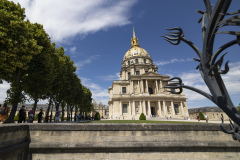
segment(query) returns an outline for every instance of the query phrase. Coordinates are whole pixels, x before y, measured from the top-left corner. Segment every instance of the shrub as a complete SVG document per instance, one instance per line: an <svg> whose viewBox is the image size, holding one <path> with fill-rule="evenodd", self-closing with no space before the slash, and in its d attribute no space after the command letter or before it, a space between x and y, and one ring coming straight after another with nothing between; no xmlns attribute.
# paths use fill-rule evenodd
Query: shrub
<svg viewBox="0 0 240 160"><path fill-rule="evenodd" d="M204 116L201 111L200 113L199 111L199 116L200 120L205 120Z"/></svg>
<svg viewBox="0 0 240 160"><path fill-rule="evenodd" d="M94 117L94 120L100 120L100 116L99 112L97 112Z"/></svg>
<svg viewBox="0 0 240 160"><path fill-rule="evenodd" d="M146 115L145 117L144 113L141 113L140 118L139 116L139 120L146 120Z"/></svg>

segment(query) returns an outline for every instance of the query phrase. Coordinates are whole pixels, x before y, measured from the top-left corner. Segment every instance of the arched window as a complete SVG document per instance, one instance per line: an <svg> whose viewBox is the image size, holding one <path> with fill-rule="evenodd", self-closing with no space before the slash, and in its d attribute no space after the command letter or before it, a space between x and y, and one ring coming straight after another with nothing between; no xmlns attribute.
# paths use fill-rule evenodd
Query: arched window
<svg viewBox="0 0 240 160"><path fill-rule="evenodd" d="M135 63L138 64L138 59L135 59Z"/></svg>

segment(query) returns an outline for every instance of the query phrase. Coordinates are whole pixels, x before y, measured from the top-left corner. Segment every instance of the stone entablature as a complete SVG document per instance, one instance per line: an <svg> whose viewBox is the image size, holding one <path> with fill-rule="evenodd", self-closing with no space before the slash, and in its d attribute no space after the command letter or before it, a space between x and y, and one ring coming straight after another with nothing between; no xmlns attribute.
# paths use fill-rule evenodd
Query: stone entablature
<svg viewBox="0 0 240 160"><path fill-rule="evenodd" d="M184 92L178 95L174 95L169 93L170 89L164 89L163 87L170 82L169 81L170 76L166 75L157 74L158 68L155 64L154 66L152 59L146 50L142 49L139 44L134 31L131 48L128 52L127 50L122 62L122 67L120 73L120 80L114 80L111 87L108 88L109 94L109 115L110 119L138 119L138 118L142 112L148 117L152 116L163 117L182 118L186 118L189 116L186 102L186 98Z"/></svg>

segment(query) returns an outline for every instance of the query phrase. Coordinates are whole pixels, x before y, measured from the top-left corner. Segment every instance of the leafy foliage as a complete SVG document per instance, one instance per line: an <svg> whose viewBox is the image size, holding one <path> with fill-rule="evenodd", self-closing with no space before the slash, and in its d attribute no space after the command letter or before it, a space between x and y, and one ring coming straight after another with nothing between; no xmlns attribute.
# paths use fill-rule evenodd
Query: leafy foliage
<svg viewBox="0 0 240 160"><path fill-rule="evenodd" d="M144 113L141 113L140 118L139 116L139 120L146 120L146 115L145 117Z"/></svg>
<svg viewBox="0 0 240 160"><path fill-rule="evenodd" d="M99 112L97 112L94 117L94 120L100 120L100 116Z"/></svg>
<svg viewBox="0 0 240 160"><path fill-rule="evenodd" d="M199 112L199 116L200 120L205 120L204 116L202 112Z"/></svg>
<svg viewBox="0 0 240 160"><path fill-rule="evenodd" d="M51 43L51 40L48 34L44 30L42 25L36 23L32 24L27 20L25 20L25 9L18 4L5 0L0 0L0 25L0 84L2 84L3 80L9 82L11 87L7 92L8 97L6 101L13 106L8 121L13 123L18 103L26 101L26 95L28 95L32 101L34 99L34 109L36 109L38 100L40 100L49 98L49 106L46 114L47 116L52 103L55 103L56 109L57 111L61 105L62 109L62 120L64 120L64 109L66 105L70 107L72 112L73 107L78 108L85 113L93 111L92 98L92 94L90 90L82 85L81 81L75 72L77 67L74 64L69 55L66 55L63 47L56 48L54 43Z"/></svg>

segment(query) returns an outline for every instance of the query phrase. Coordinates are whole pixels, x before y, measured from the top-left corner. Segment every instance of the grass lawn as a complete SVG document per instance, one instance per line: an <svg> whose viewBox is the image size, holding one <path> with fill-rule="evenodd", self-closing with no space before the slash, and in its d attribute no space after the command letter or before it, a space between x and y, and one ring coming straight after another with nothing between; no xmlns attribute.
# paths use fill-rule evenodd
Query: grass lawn
<svg viewBox="0 0 240 160"><path fill-rule="evenodd" d="M196 122L188 122L172 121L159 121L143 120L99 120L97 121L92 121L89 123L198 123Z"/></svg>

